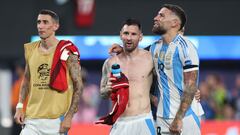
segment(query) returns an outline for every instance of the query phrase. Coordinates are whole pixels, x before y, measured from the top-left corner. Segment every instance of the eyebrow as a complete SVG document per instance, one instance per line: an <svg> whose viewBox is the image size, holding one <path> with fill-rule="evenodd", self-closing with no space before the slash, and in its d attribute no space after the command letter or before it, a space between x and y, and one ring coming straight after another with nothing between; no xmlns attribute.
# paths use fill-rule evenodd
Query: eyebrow
<svg viewBox="0 0 240 135"><path fill-rule="evenodd" d="M158 13L158 15L162 16L166 16L165 15L164 13Z"/></svg>
<svg viewBox="0 0 240 135"><path fill-rule="evenodd" d="M45 22L49 22L49 21L45 19L46 20L39 20L41 19L37 20L37 22L42 22L40 21Z"/></svg>
<svg viewBox="0 0 240 135"><path fill-rule="evenodd" d="M122 33L127 34L132 33L132 35L137 35L137 32L133 32L125 31Z"/></svg>

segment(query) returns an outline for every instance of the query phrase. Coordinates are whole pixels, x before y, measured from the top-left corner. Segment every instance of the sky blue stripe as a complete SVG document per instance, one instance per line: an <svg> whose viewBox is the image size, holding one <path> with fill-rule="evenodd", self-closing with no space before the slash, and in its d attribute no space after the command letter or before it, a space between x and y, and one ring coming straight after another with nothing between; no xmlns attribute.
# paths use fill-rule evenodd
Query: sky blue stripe
<svg viewBox="0 0 240 135"><path fill-rule="evenodd" d="M153 59L154 57L154 52L156 47L156 43L155 43L151 45L150 48Z"/></svg>
<svg viewBox="0 0 240 135"><path fill-rule="evenodd" d="M187 58L188 57L187 50L185 44L181 41L183 40L179 40L180 42L179 43L182 47L183 52L184 56L184 58Z"/></svg>
<svg viewBox="0 0 240 135"><path fill-rule="evenodd" d="M183 66L179 57L179 51L177 47L176 47L175 51L173 55L172 63L174 63L173 67L173 71L174 83L176 86L178 90L180 96L182 96L183 89L182 85L183 77Z"/></svg>
<svg viewBox="0 0 240 135"><path fill-rule="evenodd" d="M179 38L184 44L187 49L188 45L185 40L186 39L183 39L180 35Z"/></svg>
<svg viewBox="0 0 240 135"><path fill-rule="evenodd" d="M151 133L151 135L156 135L156 133L155 128L151 119L146 119L145 121Z"/></svg>
<svg viewBox="0 0 240 135"><path fill-rule="evenodd" d="M185 39L183 39L180 35L179 37L180 39L184 44L186 50L188 48L188 44L186 43ZM187 57L189 57L188 51L187 53L186 51Z"/></svg>
<svg viewBox="0 0 240 135"><path fill-rule="evenodd" d="M185 52L184 56L185 58L188 57L188 55L187 51L188 45L184 39L180 36L179 37L180 44L183 46L183 51ZM185 56L186 53L186 57Z"/></svg>
<svg viewBox="0 0 240 135"><path fill-rule="evenodd" d="M164 74L162 73L160 74L161 78L161 82L163 89L163 117L165 118L169 118L170 112L170 90L168 84L167 76Z"/></svg>
<svg viewBox="0 0 240 135"><path fill-rule="evenodd" d="M195 121L199 128L200 128L200 121L198 117L193 111L191 107L187 110L185 117L186 116L192 115Z"/></svg>
<svg viewBox="0 0 240 135"><path fill-rule="evenodd" d="M61 123L64 119L64 115L60 116L60 118ZM66 133L63 135L68 135L68 133Z"/></svg>
<svg viewBox="0 0 240 135"><path fill-rule="evenodd" d="M159 69L159 71L161 83L163 90L163 117L165 118L169 118L170 114L170 89L168 85L168 80L167 76L164 72L164 68L163 70ZM166 53L167 49L168 49L168 45L162 45L162 48L159 50ZM164 63L164 59L162 62L159 58L158 61L158 65L162 64Z"/></svg>
<svg viewBox="0 0 240 135"><path fill-rule="evenodd" d="M179 39L180 35L178 35L180 34L176 35L172 42L174 42L174 43Z"/></svg>

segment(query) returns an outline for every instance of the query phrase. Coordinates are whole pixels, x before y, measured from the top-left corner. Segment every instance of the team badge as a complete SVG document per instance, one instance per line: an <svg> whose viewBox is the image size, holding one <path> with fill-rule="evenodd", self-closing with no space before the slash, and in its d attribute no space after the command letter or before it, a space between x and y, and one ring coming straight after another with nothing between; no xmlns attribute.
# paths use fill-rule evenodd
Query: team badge
<svg viewBox="0 0 240 135"><path fill-rule="evenodd" d="M165 63L165 68L169 70L170 69L172 68L172 52L171 51L167 52L165 59L164 65Z"/></svg>

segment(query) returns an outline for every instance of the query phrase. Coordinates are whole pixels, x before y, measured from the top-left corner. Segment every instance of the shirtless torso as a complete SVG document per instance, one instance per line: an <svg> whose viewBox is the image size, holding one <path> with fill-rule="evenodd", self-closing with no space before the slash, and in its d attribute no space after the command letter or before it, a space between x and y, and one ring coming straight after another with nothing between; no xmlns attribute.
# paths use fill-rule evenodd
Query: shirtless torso
<svg viewBox="0 0 240 135"><path fill-rule="evenodd" d="M123 53L116 56L110 58L105 62L104 66L106 69L104 74L103 72L103 79L102 77L101 87L103 87L107 85L107 77L109 77L110 73L110 69L112 65L116 63L120 65L122 72L126 75L129 80L129 101L125 111L121 116L123 117L126 116L133 116L145 113L149 113L150 111L150 89L152 82L152 74L153 64L152 60L151 55L149 52L142 49L136 48L136 50L130 54Z"/></svg>

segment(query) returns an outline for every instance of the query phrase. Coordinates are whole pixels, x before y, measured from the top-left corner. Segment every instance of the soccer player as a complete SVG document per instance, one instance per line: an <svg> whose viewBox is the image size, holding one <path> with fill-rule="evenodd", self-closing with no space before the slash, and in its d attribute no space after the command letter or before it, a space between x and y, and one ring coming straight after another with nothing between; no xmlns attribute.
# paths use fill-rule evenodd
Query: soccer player
<svg viewBox="0 0 240 135"><path fill-rule="evenodd" d="M199 92L197 92L198 76L199 64L199 60L196 48L188 39L183 36L181 32L184 28L186 21L186 17L185 13L183 9L177 5L167 4L162 6L157 15L154 19L154 25L152 31L156 34L162 36L159 40L155 42L148 47L152 55L152 58L154 62L154 69L157 77L157 81L155 81L157 87L156 88L158 94L157 117L156 123L157 127L157 131L163 135L166 134L171 134L196 135L200 134L200 116L204 113L200 104L196 99L197 97L199 101ZM115 44L109 49L111 53L112 52L121 52L121 48Z"/></svg>
<svg viewBox="0 0 240 135"><path fill-rule="evenodd" d="M80 55L77 48L70 41L62 40L58 40L55 35L56 30L59 28L59 18L57 14L50 10L40 10L37 20L37 28L41 40L34 42L24 44L26 64L24 76L19 97L19 101L16 107L16 112L14 117L17 123L23 125L21 135L59 135L62 133L67 133L71 126L72 117L77 110L78 104L83 87L80 69L79 56ZM29 97L25 115L23 111L23 103L27 96Z"/></svg>
<svg viewBox="0 0 240 135"><path fill-rule="evenodd" d="M151 59L151 53L145 50L138 48L138 44L142 39L143 33L142 35L141 26L138 20L132 19L128 19L124 23L120 32L120 37L123 43L123 53L112 57L106 60L103 66L102 76L101 83L101 94L106 97L107 97L113 92L112 87L112 83L111 80L115 79L110 77L110 70L112 65L116 63L120 65L122 72L125 74L129 81L129 100L126 109L113 126L111 130L110 135L155 135L155 130L153 122L153 119L150 107L150 89L152 82L153 61L149 59Z"/></svg>
<svg viewBox="0 0 240 135"><path fill-rule="evenodd" d="M179 32L185 25L186 20L186 16L182 8L176 5L165 4L159 11L154 19L154 23L152 31L157 35L161 35L161 39L151 45L150 49L154 62L155 71L158 79L157 84L160 94L159 102L157 112L157 120L156 122L157 126L161 128L161 135L172 133L170 134L178 134L182 133L184 135L200 135L200 117L203 113L200 103L195 99L194 100L194 95L197 90L198 79L199 61L197 51L194 45L186 38L182 36Z"/></svg>

